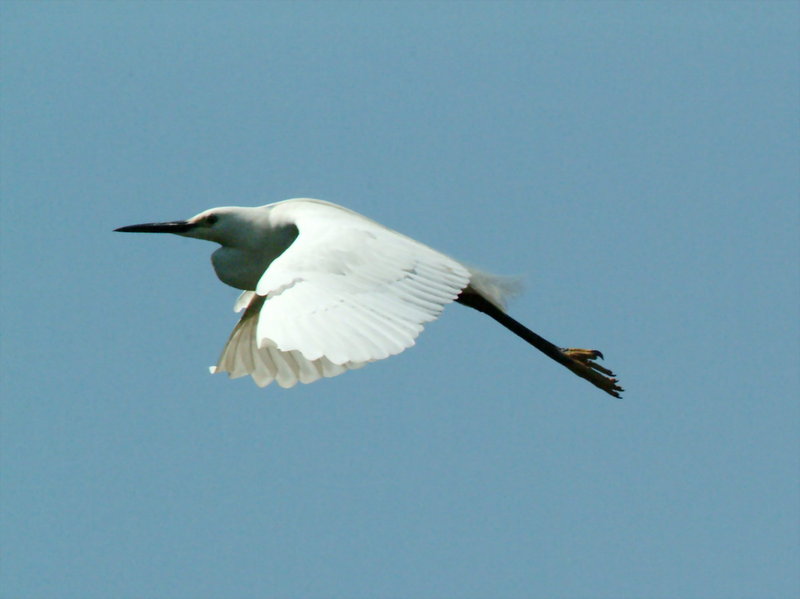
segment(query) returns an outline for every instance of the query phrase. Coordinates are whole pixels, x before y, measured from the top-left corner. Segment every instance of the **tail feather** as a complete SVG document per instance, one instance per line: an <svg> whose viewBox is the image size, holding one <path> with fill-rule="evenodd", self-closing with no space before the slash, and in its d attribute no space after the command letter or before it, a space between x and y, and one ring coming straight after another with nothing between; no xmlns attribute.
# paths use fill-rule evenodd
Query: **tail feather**
<svg viewBox="0 0 800 599"><path fill-rule="evenodd" d="M505 313L507 301L512 298L520 294L522 290L522 283L520 277L504 276L492 274L469 267L470 277L469 289L476 293Z"/></svg>

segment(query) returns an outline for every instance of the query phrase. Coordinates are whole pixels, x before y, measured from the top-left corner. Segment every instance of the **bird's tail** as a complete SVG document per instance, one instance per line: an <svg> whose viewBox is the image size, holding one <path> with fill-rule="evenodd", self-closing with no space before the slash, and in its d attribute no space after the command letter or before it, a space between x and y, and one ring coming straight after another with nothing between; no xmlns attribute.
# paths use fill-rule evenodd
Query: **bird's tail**
<svg viewBox="0 0 800 599"><path fill-rule="evenodd" d="M470 274L470 282L467 289L471 289L500 310L505 312L507 301L521 293L523 285L520 277L506 276L497 275L489 273L471 267L467 267Z"/></svg>

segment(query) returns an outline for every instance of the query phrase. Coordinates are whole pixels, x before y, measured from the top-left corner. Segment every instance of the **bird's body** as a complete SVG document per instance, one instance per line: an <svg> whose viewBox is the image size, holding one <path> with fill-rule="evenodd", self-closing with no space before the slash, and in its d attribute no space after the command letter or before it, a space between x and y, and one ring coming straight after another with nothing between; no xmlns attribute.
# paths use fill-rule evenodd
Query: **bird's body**
<svg viewBox="0 0 800 599"><path fill-rule="evenodd" d="M592 350L562 350L539 337L505 314L504 303L510 287L505 280L470 268L444 254L341 206L315 199L294 199L258 207L223 207L205 211L186 221L137 225L117 229L124 232L167 232L217 242L221 247L212 254L212 263L219 280L243 291L234 308L244 312L212 372L228 372L231 377L250 375L261 387L275 380L282 388L333 376L400 352L412 345L425 323L437 318L446 304L456 301L485 312L556 360L613 395L621 391L611 373L594 362L599 353Z"/></svg>

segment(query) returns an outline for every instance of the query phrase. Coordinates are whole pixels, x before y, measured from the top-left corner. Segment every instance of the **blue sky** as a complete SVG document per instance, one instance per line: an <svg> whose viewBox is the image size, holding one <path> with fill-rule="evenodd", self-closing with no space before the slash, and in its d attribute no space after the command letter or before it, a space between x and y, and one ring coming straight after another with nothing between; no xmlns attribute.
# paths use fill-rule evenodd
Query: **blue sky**
<svg viewBox="0 0 800 599"><path fill-rule="evenodd" d="M800 595L800 201L800 9L796 2L722 3L452 3L2 3L1 16L2 406L0 594L10 598L450 597L454 598L791 597ZM609 398L478 313L451 305L404 354L343 376L288 390L207 374L233 326L236 291L218 283L208 262L213 245L178 237L112 234L119 225L184 218L216 205L257 205L298 196L318 197L348 206L465 261L499 273L525 275L526 292L510 306L511 314L557 344L600 348L628 391L622 401Z"/></svg>

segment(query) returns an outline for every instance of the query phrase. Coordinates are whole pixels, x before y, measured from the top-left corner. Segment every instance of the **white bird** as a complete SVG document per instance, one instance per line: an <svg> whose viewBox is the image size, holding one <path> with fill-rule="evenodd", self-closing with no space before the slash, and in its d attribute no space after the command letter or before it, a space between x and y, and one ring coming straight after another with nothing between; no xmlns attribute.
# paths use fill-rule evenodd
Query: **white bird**
<svg viewBox="0 0 800 599"><path fill-rule="evenodd" d="M455 301L485 313L553 359L617 398L622 389L611 371L594 362L603 355L596 350L557 347L506 314L504 301L511 289L507 279L477 271L425 245L343 207L316 199L293 199L257 207L222 207L209 209L185 221L140 224L115 229L120 232L169 233L216 242L222 246L212 254L212 264L220 281L243 291L233 309L244 312L211 372L227 372L231 378L249 375L262 387L274 381L284 388L332 376L399 353L413 345L424 324L438 317L445 305Z"/></svg>

